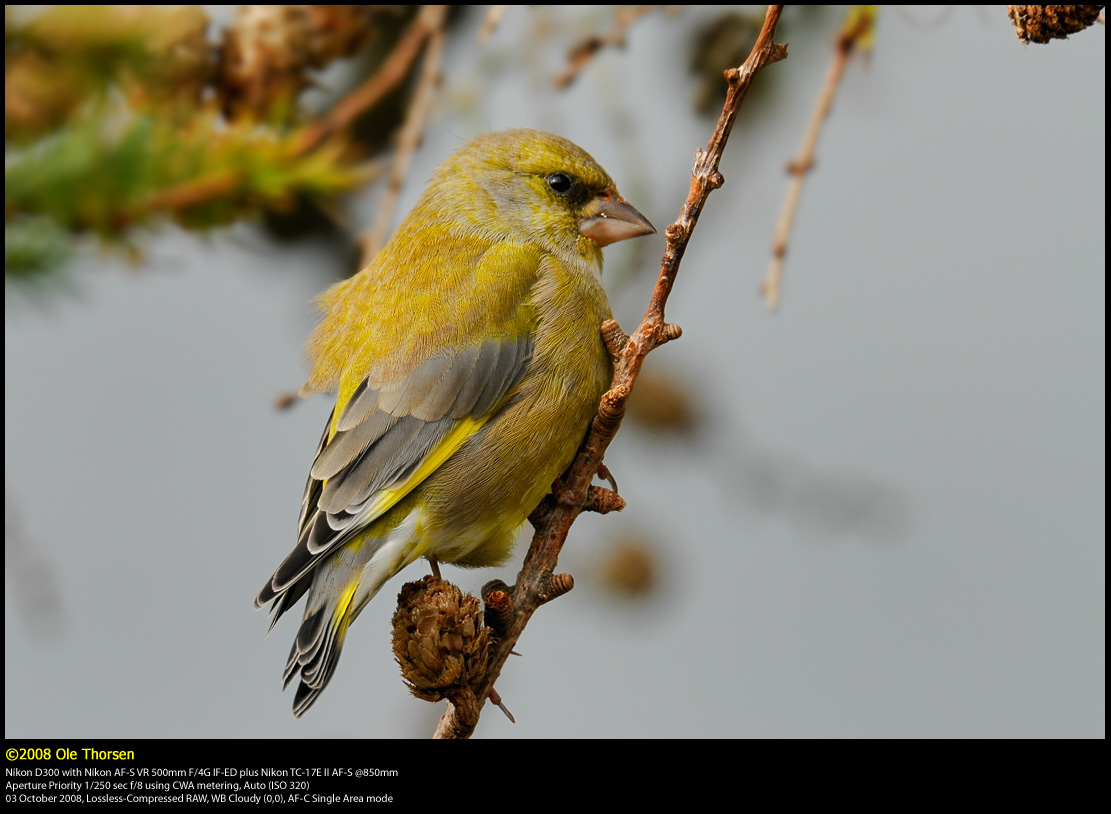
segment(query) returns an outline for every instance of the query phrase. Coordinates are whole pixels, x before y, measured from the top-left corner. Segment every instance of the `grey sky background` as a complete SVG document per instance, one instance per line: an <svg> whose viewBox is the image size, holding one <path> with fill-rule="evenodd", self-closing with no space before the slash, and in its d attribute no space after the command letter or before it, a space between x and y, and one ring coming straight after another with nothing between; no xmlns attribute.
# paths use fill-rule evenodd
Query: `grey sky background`
<svg viewBox="0 0 1111 814"><path fill-rule="evenodd" d="M769 86L744 108L722 165L727 185L709 198L667 310L685 336L650 356L648 366L687 383L704 421L692 436L661 437L627 425L606 457L629 504L622 516L584 517L574 528L561 563L577 577L577 589L536 614L497 687L518 723L486 709L477 737L1102 737L1105 733L1105 28L1098 26L1067 41L1023 48L1000 7L884 10L870 66L849 67L808 180L789 253L781 313L769 316L757 294L787 182L782 167L796 149L825 72L840 11L812 12L786 30L791 56L756 80ZM73 265L69 287L42 301L6 289L5 438L7 543L5 737L427 737L439 711L405 691L389 648L389 619L400 584L428 571L420 562L384 589L351 629L336 677L306 718L294 720L279 679L297 621L284 619L270 636L251 599L292 545L304 479L330 405L322 397L277 413L274 397L301 384L302 346L314 322L309 302L335 275L335 254L318 243L278 245L246 225L200 240L170 228L142 240L145 262L135 268L95 248ZM703 7L645 17L631 31L626 49L604 51L565 94L550 88L570 42L611 25L605 10L513 8L487 47L456 34L446 55L442 115L431 124L399 209L407 212L432 167L468 136L525 125L562 133L591 152L660 231L675 218L713 121L690 112L689 32L714 14ZM607 248L607 273L616 316L629 330L644 311L664 241L661 236ZM597 580L597 567L621 536L644 540L659 560L660 590L645 601L615 601ZM506 569L444 573L471 592L496 575L512 582L524 545ZM352 223L370 224L377 195L352 201Z"/></svg>

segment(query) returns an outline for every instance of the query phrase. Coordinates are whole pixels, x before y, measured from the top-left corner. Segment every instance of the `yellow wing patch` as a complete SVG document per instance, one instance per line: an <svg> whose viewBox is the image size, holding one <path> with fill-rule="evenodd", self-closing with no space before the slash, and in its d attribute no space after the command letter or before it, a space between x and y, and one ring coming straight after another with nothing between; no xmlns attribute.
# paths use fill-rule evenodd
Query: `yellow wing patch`
<svg viewBox="0 0 1111 814"><path fill-rule="evenodd" d="M460 420L440 441L429 453L413 473L397 486L381 490L379 494L364 510L356 526L363 529L395 505L438 468L487 422L488 416L480 418L465 418Z"/></svg>

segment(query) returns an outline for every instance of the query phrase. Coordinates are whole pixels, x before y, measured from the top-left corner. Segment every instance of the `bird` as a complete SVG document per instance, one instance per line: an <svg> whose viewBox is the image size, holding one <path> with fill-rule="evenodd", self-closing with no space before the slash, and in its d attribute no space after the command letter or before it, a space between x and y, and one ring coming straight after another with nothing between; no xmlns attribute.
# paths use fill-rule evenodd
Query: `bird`
<svg viewBox="0 0 1111 814"><path fill-rule="evenodd" d="M602 283L602 246L655 232L651 223L619 194L612 179L586 151L563 137L535 130L515 129L484 134L464 144L435 170L423 194L387 244L363 270L319 295L321 318L307 344L309 374L300 395L335 392L337 397L311 466L301 507L296 545L257 594L255 608L270 606L272 625L307 593L304 614L284 670L284 685L299 681L292 703L297 718L312 706L333 676L350 625L389 578L420 557L428 558L435 574L441 561L467 567L502 565L510 556L518 530L575 456L614 372L599 328L612 314Z"/></svg>

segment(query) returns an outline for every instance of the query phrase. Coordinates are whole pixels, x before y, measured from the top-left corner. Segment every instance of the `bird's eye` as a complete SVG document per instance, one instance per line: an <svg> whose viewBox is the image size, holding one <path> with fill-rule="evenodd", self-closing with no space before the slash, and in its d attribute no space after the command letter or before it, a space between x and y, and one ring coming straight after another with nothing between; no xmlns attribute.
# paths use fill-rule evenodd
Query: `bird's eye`
<svg viewBox="0 0 1111 814"><path fill-rule="evenodd" d="M553 173L547 177L546 181L550 189L558 195L565 195L571 191L573 184L572 180L566 175L562 173Z"/></svg>

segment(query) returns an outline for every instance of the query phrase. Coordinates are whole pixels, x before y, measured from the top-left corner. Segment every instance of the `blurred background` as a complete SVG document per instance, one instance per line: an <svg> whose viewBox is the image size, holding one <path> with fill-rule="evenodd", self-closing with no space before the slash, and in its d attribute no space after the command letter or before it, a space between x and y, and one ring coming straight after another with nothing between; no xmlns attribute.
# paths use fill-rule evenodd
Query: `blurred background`
<svg viewBox="0 0 1111 814"><path fill-rule="evenodd" d="M850 61L819 143L787 254L779 311L771 314L759 294L794 157L826 75L845 7L788 7L777 33L790 56L759 75L723 157L724 187L709 197L666 312L685 334L649 357L626 423L605 458L629 506L619 515L581 517L560 558L577 589L537 612L496 686L518 723L487 707L476 737L1103 737L1105 733L1105 28L1100 24L1064 40L1023 46L1001 7L882 8L871 52ZM172 20L73 7L9 7L6 70L5 466L6 470L5 737L428 737L441 709L409 696L392 657L389 620L400 584L428 572L422 561L385 588L352 628L335 679L306 717L294 720L280 677L301 608L273 630L251 600L293 544L304 480L330 405L323 397L277 408L301 383L314 294L353 271L414 203L432 167L471 135L514 126L552 130L587 148L662 233L685 199L694 150L706 144L721 103L720 71L743 60L763 18L762 7L505 7L495 22L486 8L332 7L365 17L325 21L325 44L294 36L306 19L255 7L175 7ZM607 248L607 282L618 321L631 331L647 304L664 243L660 235ZM472 593L494 576L513 582L528 537L506 569L444 573Z"/></svg>

